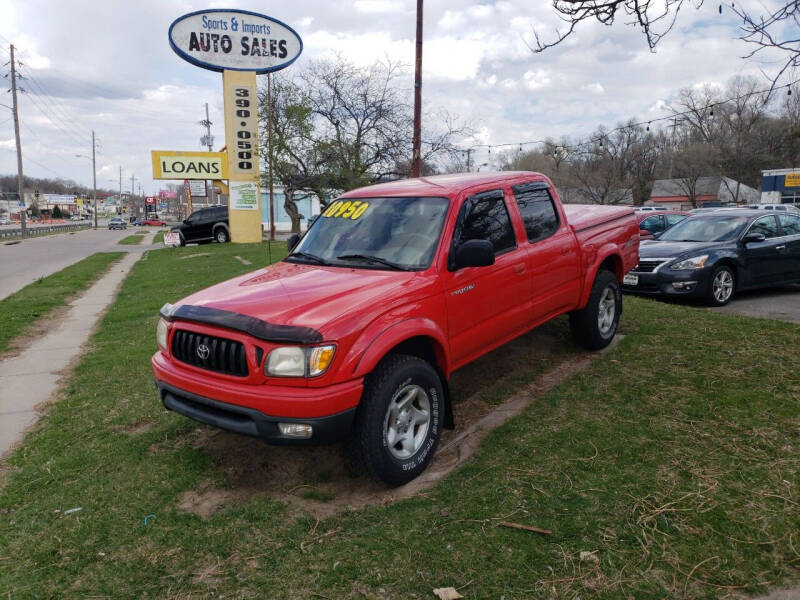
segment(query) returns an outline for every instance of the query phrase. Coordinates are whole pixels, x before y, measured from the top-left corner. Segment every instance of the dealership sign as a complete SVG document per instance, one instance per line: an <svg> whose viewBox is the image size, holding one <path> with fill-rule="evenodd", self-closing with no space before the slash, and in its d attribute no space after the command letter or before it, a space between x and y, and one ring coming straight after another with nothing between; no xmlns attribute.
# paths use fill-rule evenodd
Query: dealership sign
<svg viewBox="0 0 800 600"><path fill-rule="evenodd" d="M238 70L264 73L276 71L288 66L299 57L303 46L301 38L291 27L271 17L247 11L231 9L210 9L187 14L175 20L169 28L169 41L173 50L184 59L198 66L215 71Z"/></svg>
<svg viewBox="0 0 800 600"><path fill-rule="evenodd" d="M223 152L206 152L153 150L151 153L154 179L228 179L228 161L227 154Z"/></svg>

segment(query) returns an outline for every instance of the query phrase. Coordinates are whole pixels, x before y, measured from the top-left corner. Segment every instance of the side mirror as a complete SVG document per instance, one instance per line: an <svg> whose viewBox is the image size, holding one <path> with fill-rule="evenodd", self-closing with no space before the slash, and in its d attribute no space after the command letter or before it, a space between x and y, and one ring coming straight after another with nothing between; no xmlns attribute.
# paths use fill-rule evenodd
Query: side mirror
<svg viewBox="0 0 800 600"><path fill-rule="evenodd" d="M653 235L649 230L645 229L640 229L639 232L640 237L650 237Z"/></svg>
<svg viewBox="0 0 800 600"><path fill-rule="evenodd" d="M458 270L466 267L476 267L493 265L495 261L494 250L492 243L487 240L468 240L457 247L455 253L454 270Z"/></svg>
<svg viewBox="0 0 800 600"><path fill-rule="evenodd" d="M764 234L758 233L752 232L754 233L749 233L745 235L742 239L742 244L761 242L765 241L766 238Z"/></svg>
<svg viewBox="0 0 800 600"><path fill-rule="evenodd" d="M287 240L287 250L291 252L294 248L299 242L300 238L299 234L295 233L290 236Z"/></svg>

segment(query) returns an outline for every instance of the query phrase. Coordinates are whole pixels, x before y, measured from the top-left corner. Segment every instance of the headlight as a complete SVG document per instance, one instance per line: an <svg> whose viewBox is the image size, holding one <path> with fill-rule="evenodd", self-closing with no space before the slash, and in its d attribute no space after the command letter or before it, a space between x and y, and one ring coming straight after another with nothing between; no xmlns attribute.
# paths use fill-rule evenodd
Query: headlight
<svg viewBox="0 0 800 600"><path fill-rule="evenodd" d="M332 361L335 351L335 345L325 345L327 346L306 347L290 346L277 348L271 351L265 364L265 374L282 377L312 377L320 375L326 371Z"/></svg>
<svg viewBox="0 0 800 600"><path fill-rule="evenodd" d="M164 319L160 319L157 325L157 343L160 348L165 351L167 350L167 344L168 324Z"/></svg>
<svg viewBox="0 0 800 600"><path fill-rule="evenodd" d="M709 255L703 255L685 259L670 266L670 270L690 270L703 268L707 261Z"/></svg>

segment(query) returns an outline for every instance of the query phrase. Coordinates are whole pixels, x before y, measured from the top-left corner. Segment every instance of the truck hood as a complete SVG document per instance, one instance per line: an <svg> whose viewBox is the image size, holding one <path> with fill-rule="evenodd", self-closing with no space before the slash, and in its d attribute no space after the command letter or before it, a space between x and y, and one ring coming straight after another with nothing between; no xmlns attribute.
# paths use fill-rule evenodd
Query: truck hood
<svg viewBox="0 0 800 600"><path fill-rule="evenodd" d="M419 287L413 281L420 275L416 272L408 272L345 268L280 262L269 267L223 282L186 297L176 304L217 309L244 315L277 325L295 326L323 330L325 325L348 312L363 317L365 311L383 312L398 301L405 300Z"/></svg>

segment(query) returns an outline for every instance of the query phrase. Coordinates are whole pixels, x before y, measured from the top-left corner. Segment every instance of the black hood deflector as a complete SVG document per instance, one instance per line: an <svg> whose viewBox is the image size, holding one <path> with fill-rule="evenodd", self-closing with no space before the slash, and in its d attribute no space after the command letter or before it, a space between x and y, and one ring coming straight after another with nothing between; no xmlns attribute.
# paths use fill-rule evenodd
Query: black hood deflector
<svg viewBox="0 0 800 600"><path fill-rule="evenodd" d="M186 305L174 306L165 304L159 313L167 320L181 320L217 326L242 332L264 341L282 343L311 344L323 341L322 333L312 328L296 326L274 324L249 316L224 310L201 306Z"/></svg>

